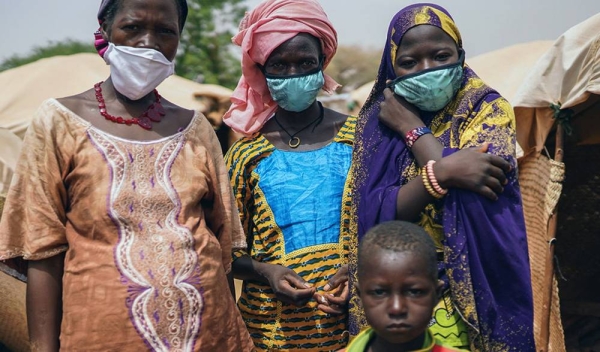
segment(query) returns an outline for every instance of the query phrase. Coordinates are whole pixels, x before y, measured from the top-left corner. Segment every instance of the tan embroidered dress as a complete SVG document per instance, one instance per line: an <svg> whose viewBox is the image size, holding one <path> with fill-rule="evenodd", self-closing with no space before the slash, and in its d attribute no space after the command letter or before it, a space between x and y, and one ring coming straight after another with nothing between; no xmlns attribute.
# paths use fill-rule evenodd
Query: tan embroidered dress
<svg viewBox="0 0 600 352"><path fill-rule="evenodd" d="M61 349L72 351L138 351L147 349L165 351L244 351L252 349L251 342L229 290L225 274L230 270L232 248L246 248L219 145L209 122L197 112L189 126L175 135L152 141L130 141L110 135L94 127L51 98L41 106L26 135L22 154L8 196L0 226L0 260L20 256L30 260L42 259L66 251L63 284L63 319L61 329Z"/></svg>

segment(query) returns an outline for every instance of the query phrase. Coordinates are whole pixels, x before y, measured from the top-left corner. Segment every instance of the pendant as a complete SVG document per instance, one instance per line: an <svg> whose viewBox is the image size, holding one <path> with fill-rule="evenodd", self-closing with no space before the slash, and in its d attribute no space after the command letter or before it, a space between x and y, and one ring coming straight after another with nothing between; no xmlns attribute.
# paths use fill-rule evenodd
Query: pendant
<svg viewBox="0 0 600 352"><path fill-rule="evenodd" d="M299 137L294 137L289 140L288 145L292 148L297 148L300 144L301 142ZM295 143L293 142L296 141Z"/></svg>
<svg viewBox="0 0 600 352"><path fill-rule="evenodd" d="M156 109L154 105L147 111L146 117L147 116L151 121L156 122L160 122L162 118L162 117L159 112L158 109Z"/></svg>
<svg viewBox="0 0 600 352"><path fill-rule="evenodd" d="M152 128L152 123L150 119L146 116L141 116L143 117L138 118L138 125L143 128L147 130L153 129Z"/></svg>
<svg viewBox="0 0 600 352"><path fill-rule="evenodd" d="M162 105L163 104L156 104L154 107L159 114L161 116L165 116L166 113Z"/></svg>

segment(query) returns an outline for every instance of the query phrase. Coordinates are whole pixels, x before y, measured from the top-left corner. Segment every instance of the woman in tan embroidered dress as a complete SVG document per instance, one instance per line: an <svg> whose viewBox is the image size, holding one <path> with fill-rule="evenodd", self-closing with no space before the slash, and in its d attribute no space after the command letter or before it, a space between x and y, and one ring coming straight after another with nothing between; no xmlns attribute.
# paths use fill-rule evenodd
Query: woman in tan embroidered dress
<svg viewBox="0 0 600 352"><path fill-rule="evenodd" d="M0 225L0 261L20 256L29 261L27 297L30 337L34 350L138 351L147 349L162 351L247 351L252 349L252 343L234 303L229 275L232 249L245 247L219 143L209 123L201 113L183 109L160 97L155 87L174 71L172 65L187 12L185 0L103 0L98 15L101 27L95 44L111 68L111 76L91 89L75 96L44 101L28 131Z"/></svg>

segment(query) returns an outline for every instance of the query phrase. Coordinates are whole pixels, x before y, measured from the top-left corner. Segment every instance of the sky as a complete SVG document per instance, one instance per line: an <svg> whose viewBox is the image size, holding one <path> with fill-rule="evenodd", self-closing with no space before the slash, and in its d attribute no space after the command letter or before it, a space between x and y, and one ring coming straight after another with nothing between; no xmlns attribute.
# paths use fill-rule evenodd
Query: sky
<svg viewBox="0 0 600 352"><path fill-rule="evenodd" d="M600 0L500 0L496 1L482 0L438 0L437 3L445 7L454 18L462 35L467 56L473 56L512 45L537 40L554 40L569 28L600 12ZM0 43L0 61L15 55L26 55L36 46L43 46L51 42L58 42L68 38L83 41L92 41L94 32L97 28L96 13L100 0L0 0L0 32L2 36ZM403 7L414 2L403 0L320 0L321 4L338 32L339 43L343 45L358 45L379 50L383 47L388 24L395 13ZM261 0L246 0L246 4L250 7L256 6Z"/></svg>

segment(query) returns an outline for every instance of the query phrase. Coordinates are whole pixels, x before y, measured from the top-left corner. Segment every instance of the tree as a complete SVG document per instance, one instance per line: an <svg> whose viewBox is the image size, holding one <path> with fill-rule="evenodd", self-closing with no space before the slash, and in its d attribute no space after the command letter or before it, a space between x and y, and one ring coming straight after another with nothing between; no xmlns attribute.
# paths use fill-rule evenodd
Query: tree
<svg viewBox="0 0 600 352"><path fill-rule="evenodd" d="M68 38L65 42L49 42L49 44L45 46L38 46L33 48L32 53L24 56L14 55L3 61L0 65L0 72L6 70L27 64L38 60L44 58L61 55L70 55L78 53L87 52L95 53L96 51L94 47L91 43L80 42Z"/></svg>
<svg viewBox="0 0 600 352"><path fill-rule="evenodd" d="M182 35L178 54L176 58L176 74L195 81L222 85L231 88L235 87L241 75L240 62L234 46L231 42L231 38L246 10L243 0L188 0L189 11L187 21ZM31 54L23 56L16 55L9 58L0 64L0 71L16 67L48 57L59 55L69 55L84 52L96 53L92 43L85 43L69 39L63 42L51 42L46 46L34 48Z"/></svg>
<svg viewBox="0 0 600 352"><path fill-rule="evenodd" d="M231 39L238 24L244 15L246 8L243 4L244 0L188 0L189 12L188 17L181 41L176 63L176 73L181 76L204 83L219 84L233 89L236 85L241 74L240 60L234 51Z"/></svg>

